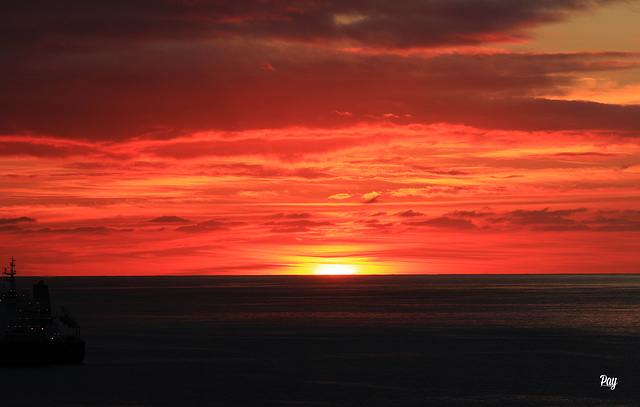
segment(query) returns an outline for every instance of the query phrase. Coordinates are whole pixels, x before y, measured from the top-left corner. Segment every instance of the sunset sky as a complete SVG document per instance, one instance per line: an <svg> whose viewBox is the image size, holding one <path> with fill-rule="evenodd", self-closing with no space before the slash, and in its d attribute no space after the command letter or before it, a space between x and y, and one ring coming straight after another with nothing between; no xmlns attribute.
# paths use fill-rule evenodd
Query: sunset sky
<svg viewBox="0 0 640 407"><path fill-rule="evenodd" d="M0 5L0 267L15 256L21 275L55 275L417 273L628 273L640 270L640 1L507 0L305 1L206 1L188 0L8 1Z"/></svg>

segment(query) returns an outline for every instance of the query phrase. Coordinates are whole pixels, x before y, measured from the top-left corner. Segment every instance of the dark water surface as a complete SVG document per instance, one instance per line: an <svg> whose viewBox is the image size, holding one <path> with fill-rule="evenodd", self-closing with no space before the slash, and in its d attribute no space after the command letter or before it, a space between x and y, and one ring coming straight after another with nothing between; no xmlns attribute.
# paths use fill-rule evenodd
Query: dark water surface
<svg viewBox="0 0 640 407"><path fill-rule="evenodd" d="M246 406L291 405L320 406L520 405L539 406L640 406L640 275L537 276L382 276L154 277L76 277L48 279L54 311L64 304L81 323L87 346L86 363L76 366L0 367L1 406ZM617 378L615 390L601 386L600 375ZM24 278L21 284L26 290L32 280Z"/></svg>

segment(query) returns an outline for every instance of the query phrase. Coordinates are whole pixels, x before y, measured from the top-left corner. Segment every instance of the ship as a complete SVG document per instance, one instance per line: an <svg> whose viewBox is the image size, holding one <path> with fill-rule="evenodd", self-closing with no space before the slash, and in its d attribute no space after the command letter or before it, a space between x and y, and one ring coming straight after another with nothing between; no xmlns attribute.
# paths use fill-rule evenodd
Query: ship
<svg viewBox="0 0 640 407"><path fill-rule="evenodd" d="M9 281L9 290L5 288L0 296L0 365L82 364L85 356L85 343L80 334L80 326L65 307L61 307L62 312L58 315L52 315L48 286L42 280L33 286L32 297L28 293L16 290L16 275L15 260L12 256L9 269L5 267L3 273Z"/></svg>

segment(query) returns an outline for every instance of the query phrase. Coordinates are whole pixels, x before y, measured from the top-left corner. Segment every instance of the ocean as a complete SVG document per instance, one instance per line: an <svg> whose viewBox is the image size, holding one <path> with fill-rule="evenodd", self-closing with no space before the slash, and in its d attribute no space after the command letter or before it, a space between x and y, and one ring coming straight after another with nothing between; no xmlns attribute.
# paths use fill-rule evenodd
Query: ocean
<svg viewBox="0 0 640 407"><path fill-rule="evenodd" d="M438 275L434 276L268 276L246 277L217 276L157 277L47 277L54 312L64 304L80 323L86 344L86 358L82 365L14 367L0 367L0 406L10 406L420 406L524 405L529 406L640 406L640 275ZM21 278L18 285L26 290L39 279Z"/></svg>

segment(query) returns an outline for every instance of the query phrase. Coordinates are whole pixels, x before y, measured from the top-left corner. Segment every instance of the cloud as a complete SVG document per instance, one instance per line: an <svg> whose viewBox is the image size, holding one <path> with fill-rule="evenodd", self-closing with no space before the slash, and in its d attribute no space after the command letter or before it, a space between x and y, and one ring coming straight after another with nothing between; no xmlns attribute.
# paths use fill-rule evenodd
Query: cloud
<svg viewBox="0 0 640 407"><path fill-rule="evenodd" d="M278 227L270 229L270 232L275 233L305 233L310 231L309 227L303 226L294 226L292 227Z"/></svg>
<svg viewBox="0 0 640 407"><path fill-rule="evenodd" d="M311 168L301 168L292 171L289 173L293 176L308 179L313 179L330 178L335 177L328 173L324 172Z"/></svg>
<svg viewBox="0 0 640 407"><path fill-rule="evenodd" d="M211 220L203 222L193 225L177 227L177 231L192 233L203 233L215 231L222 231L229 230L231 227L243 225L243 222L231 222L216 220Z"/></svg>
<svg viewBox="0 0 640 407"><path fill-rule="evenodd" d="M543 231L559 232L570 231L584 231L589 230L588 226L580 224L581 225L551 225L535 227L534 230Z"/></svg>
<svg viewBox="0 0 640 407"><path fill-rule="evenodd" d="M284 218L287 219L307 219L311 217L313 215L309 212L303 212L299 213L287 213L289 214L282 213L278 213L272 216L273 218L278 219Z"/></svg>
<svg viewBox="0 0 640 407"><path fill-rule="evenodd" d="M223 176L225 175L236 176L274 178L296 178L313 179L330 178L334 176L317 168L310 167L292 168L285 168L274 166L267 166L260 164L248 164L237 162L235 163L222 163L210 165L205 165L203 170L207 175L214 176Z"/></svg>
<svg viewBox="0 0 640 407"><path fill-rule="evenodd" d="M23 229L16 225L9 225L7 226L0 226L0 231L19 231Z"/></svg>
<svg viewBox="0 0 640 407"><path fill-rule="evenodd" d="M465 210L457 210L448 213L444 216L463 217L485 217L494 215L494 213L492 212L467 211Z"/></svg>
<svg viewBox="0 0 640 407"><path fill-rule="evenodd" d="M582 208L551 210L547 208L539 210L516 210L507 212L497 217L488 217L486 228L490 228L497 224L506 224L516 228L529 228L534 231L560 232L571 231L612 232L632 232L640 230L640 216L636 211L630 210L620 211L616 210L610 211L598 211L596 216L590 216L593 212L586 208Z"/></svg>
<svg viewBox="0 0 640 407"><path fill-rule="evenodd" d="M490 27L503 12L516 12L508 20L515 24L527 20L524 15L556 15L584 8L568 0L552 4L546 2L479 1L434 2L412 2L402 7L388 4L320 5L316 11L305 10L305 18L294 13L291 20L250 18L216 23L224 4L215 12L203 6L164 3L158 10L143 14L150 4L138 2L86 6L82 13L62 16L56 7L41 21L45 12L16 6L17 21L33 21L28 27L5 26L5 49L12 62L0 80L0 134L43 134L80 140L118 140L142 136L169 139L204 130L242 130L299 126L333 128L380 120L413 123L451 122L491 128L558 130L577 127L633 131L637 128L638 107L616 108L612 105L560 100L589 73L636 69L639 54L619 52L563 53L510 52L502 51L413 52L404 55L338 52L315 34L306 19L323 16L320 26L330 25L339 9L385 9L386 18L424 7L434 9L430 15L412 15L410 20L432 20L438 12L446 10L448 17L438 21L438 27L456 34L454 43L476 41L456 31L468 24ZM82 154L82 148L45 145L8 146L0 152L24 151L28 154L55 156ZM269 42L268 30L257 36L256 28L265 24L292 28L302 17L305 21L298 34L311 35L322 47L280 33ZM408 20L393 20L404 35L413 34L417 42L399 34L391 36L399 46L427 46L429 36L418 35L429 23L407 31ZM203 147L204 155L242 154L223 142ZM198 144L172 146L176 151L158 151L159 156L199 154ZM485 7L503 10L479 19L471 17L474 11ZM249 154L264 145L247 139L244 148ZM263 10L267 4L256 2L237 6ZM355 25L336 27L330 32L354 31ZM331 38L339 41L359 38L342 34ZM438 37L442 45L450 45L454 37ZM215 37L214 26L224 27L224 36ZM376 38L384 38L384 32L367 29ZM113 27L103 27L110 18L118 21ZM265 59L277 70L262 69ZM449 19L457 20L458 24L439 26ZM211 21L203 17L210 11L217 15ZM67 25L77 17L75 29ZM193 15L195 9L203 9L202 15ZM103 25L94 37L91 30ZM379 15L377 25L387 20ZM125 12L124 21L115 17Z"/></svg>
<svg viewBox="0 0 640 407"><path fill-rule="evenodd" d="M376 203L381 195L381 192L371 191L373 192L366 193L361 196L365 200L364 203L368 204L372 203Z"/></svg>
<svg viewBox="0 0 640 407"><path fill-rule="evenodd" d="M269 222L263 224L269 226L276 226L272 228L271 227L270 232L279 233L296 233L309 232L311 228L323 226L332 226L333 223L326 221L295 220L297 221L291 221Z"/></svg>
<svg viewBox="0 0 640 407"><path fill-rule="evenodd" d="M312 216L311 213L307 212L302 212L304 213L290 213L285 215L284 217L288 219L306 219Z"/></svg>
<svg viewBox="0 0 640 407"><path fill-rule="evenodd" d="M566 158L572 158L576 157L581 158L609 158L618 156L615 154L597 152L564 152L560 153L553 154L551 155L555 157Z"/></svg>
<svg viewBox="0 0 640 407"><path fill-rule="evenodd" d="M485 119L470 120L480 127L492 127L492 124L503 129L516 129L533 131L550 130L616 130L628 132L630 136L639 137L638 130L640 123L640 105L621 106L585 101L567 101L543 99L534 99L510 100L509 99L497 100L493 103L488 104L485 114L497 115L499 109L502 113L502 118L508 118L499 124L493 119L489 120Z"/></svg>
<svg viewBox="0 0 640 407"><path fill-rule="evenodd" d="M191 222L187 219L177 216L161 216L150 220L149 222L160 223L188 223Z"/></svg>
<svg viewBox="0 0 640 407"><path fill-rule="evenodd" d="M416 188L400 188L389 193L390 196L401 198L412 197L427 197L437 195L456 195L462 192L471 191L478 188L472 185L464 186L431 185L431 186Z"/></svg>
<svg viewBox="0 0 640 407"><path fill-rule="evenodd" d="M428 226L432 227L441 228L461 230L466 230L477 229L473 222L465 219L458 219L445 216L440 217L422 221L406 222L402 223L411 226Z"/></svg>
<svg viewBox="0 0 640 407"><path fill-rule="evenodd" d="M427 167L419 165L410 165L411 168L428 173L438 175L448 175L452 176L465 175L470 175L470 173L465 171L455 170L443 170L437 169L433 167Z"/></svg>
<svg viewBox="0 0 640 407"><path fill-rule="evenodd" d="M585 220L584 223L588 225L593 231L608 232L640 231L640 218L638 211L629 210L622 212L617 211L610 214L610 216L598 216Z"/></svg>
<svg viewBox="0 0 640 407"><path fill-rule="evenodd" d="M98 155L103 155L94 146L76 143L69 140L58 140L50 138L22 137L7 137L3 140L0 140L0 156L27 156L53 158L60 158L74 156L82 156L84 157Z"/></svg>
<svg viewBox="0 0 640 407"><path fill-rule="evenodd" d="M501 213L458 210L447 213L440 217L421 221L402 222L404 225L417 226L427 226L465 230L472 230L478 228L495 233L501 230L495 226L500 225L510 226L510 230L529 230L539 232L569 232L573 231L596 232L632 232L640 230L640 214L636 211L629 210L623 211L599 211L597 216L589 216L593 212L586 208L561 209L553 210L545 208L540 210L531 210L519 209ZM466 219L460 218L476 218L476 224Z"/></svg>
<svg viewBox="0 0 640 407"><path fill-rule="evenodd" d="M332 199L341 200L347 199L351 197L351 195L347 193L337 193L339 194L335 194L328 197L328 199Z"/></svg>
<svg viewBox="0 0 640 407"><path fill-rule="evenodd" d="M574 220L567 217L577 213L583 213L587 211L587 208L582 208L563 210L554 210L550 211L548 207L541 210L517 210L506 213L505 218L494 220L494 222L498 221L507 220L512 224L527 225L550 224L572 224L577 221Z"/></svg>
<svg viewBox="0 0 640 407"><path fill-rule="evenodd" d="M609 225L601 226L593 228L593 230L603 232L631 232L640 231L640 221L630 222L626 224L614 225Z"/></svg>
<svg viewBox="0 0 640 407"><path fill-rule="evenodd" d="M393 227L394 224L392 222L386 223L382 223L377 219L373 219L369 220L365 220L361 221L366 227L380 230L382 231L389 232L391 227Z"/></svg>
<svg viewBox="0 0 640 407"><path fill-rule="evenodd" d="M13 218L0 218L0 225L14 224L17 223L32 223L37 221L33 218L22 216L23 217Z"/></svg>
<svg viewBox="0 0 640 407"><path fill-rule="evenodd" d="M409 210L402 212L397 213L394 215L398 216L405 217L410 217L423 216L424 214L420 212L412 211L414 210L409 209Z"/></svg>
<svg viewBox="0 0 640 407"><path fill-rule="evenodd" d="M359 0L346 0L338 2L269 2L246 0L214 2L183 2L177 1L151 2L140 0L121 2L98 0L80 5L39 3L35 4L17 3L6 10L5 31L13 42L4 46L12 50L23 48L25 53L34 49L53 49L67 52L94 48L103 51L152 42L191 42L207 40L213 37L254 37L306 43L349 43L372 47L403 48L520 41L527 36L526 32L536 25L563 20L575 13L613 2L605 0L585 2L562 0L551 2L540 0L524 2L479 0L446 1L442 0L431 1L407 0L400 5L392 1L366 2Z"/></svg>
<svg viewBox="0 0 640 407"><path fill-rule="evenodd" d="M257 138L230 140L188 141L171 142L147 148L142 152L160 157L169 157L177 159L189 159L210 156L269 155L279 157L284 160L295 160L307 154L325 153L342 149L385 142L390 138L386 135L371 135L358 137L296 138ZM293 170L291 174L306 178L328 177L329 175L307 168Z"/></svg>
<svg viewBox="0 0 640 407"><path fill-rule="evenodd" d="M135 231L133 228L114 228L103 226L81 226L83 227L69 228L45 228L34 230L30 229L28 230L24 230L25 233L70 234L77 234L100 235L109 235L113 233L127 233Z"/></svg>

